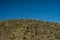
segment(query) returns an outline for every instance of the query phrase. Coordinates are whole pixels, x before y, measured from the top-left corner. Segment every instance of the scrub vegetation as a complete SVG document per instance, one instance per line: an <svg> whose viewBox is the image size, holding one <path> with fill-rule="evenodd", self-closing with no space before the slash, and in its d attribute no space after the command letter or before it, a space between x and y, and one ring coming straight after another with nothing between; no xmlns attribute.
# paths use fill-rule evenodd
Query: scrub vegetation
<svg viewBox="0 0 60 40"><path fill-rule="evenodd" d="M60 24L52 22L48 22L37 20L23 19L17 20L19 19L15 20L10 20L0 21L0 40L60 40Z"/></svg>

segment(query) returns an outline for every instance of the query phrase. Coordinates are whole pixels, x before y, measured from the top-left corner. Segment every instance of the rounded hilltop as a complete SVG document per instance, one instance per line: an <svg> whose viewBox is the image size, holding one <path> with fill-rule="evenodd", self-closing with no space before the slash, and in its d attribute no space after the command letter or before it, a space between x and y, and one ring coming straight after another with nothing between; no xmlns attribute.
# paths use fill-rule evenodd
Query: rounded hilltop
<svg viewBox="0 0 60 40"><path fill-rule="evenodd" d="M60 40L60 24L52 22L48 22L37 20L27 19L23 19L17 20L19 19L15 19L13 20L8 20L0 21L0 40Z"/></svg>

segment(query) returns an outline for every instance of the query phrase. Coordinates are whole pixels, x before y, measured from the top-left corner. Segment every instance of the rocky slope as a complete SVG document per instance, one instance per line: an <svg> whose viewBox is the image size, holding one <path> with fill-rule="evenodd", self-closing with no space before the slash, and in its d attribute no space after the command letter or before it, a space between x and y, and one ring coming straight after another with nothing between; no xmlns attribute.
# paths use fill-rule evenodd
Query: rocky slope
<svg viewBox="0 0 60 40"><path fill-rule="evenodd" d="M57 23L47 22L35 20L31 20L25 19L27 20L23 19L19 19L21 20L12 20L0 21L0 40L60 40L60 24Z"/></svg>

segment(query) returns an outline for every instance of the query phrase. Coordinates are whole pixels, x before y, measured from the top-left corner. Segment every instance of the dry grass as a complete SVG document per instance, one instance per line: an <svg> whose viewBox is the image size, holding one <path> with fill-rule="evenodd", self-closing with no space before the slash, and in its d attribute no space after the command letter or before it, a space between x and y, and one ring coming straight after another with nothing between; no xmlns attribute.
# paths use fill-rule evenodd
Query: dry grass
<svg viewBox="0 0 60 40"><path fill-rule="evenodd" d="M28 20L20 19L22 20L9 20L0 22L0 40L60 40L60 25L56 23L46 22L34 20L30 20L26 19Z"/></svg>

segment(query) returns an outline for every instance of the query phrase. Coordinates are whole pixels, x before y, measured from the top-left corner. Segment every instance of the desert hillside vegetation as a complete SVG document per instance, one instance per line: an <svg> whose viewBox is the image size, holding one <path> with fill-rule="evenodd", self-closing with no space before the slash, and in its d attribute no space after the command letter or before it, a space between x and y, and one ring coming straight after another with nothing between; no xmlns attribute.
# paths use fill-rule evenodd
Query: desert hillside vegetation
<svg viewBox="0 0 60 40"><path fill-rule="evenodd" d="M15 20L10 20L0 21L0 40L60 40L60 24L52 22L48 22L37 20L23 19L17 20L19 19Z"/></svg>

